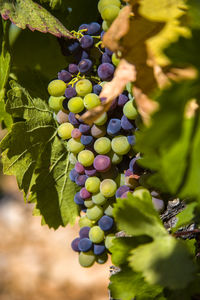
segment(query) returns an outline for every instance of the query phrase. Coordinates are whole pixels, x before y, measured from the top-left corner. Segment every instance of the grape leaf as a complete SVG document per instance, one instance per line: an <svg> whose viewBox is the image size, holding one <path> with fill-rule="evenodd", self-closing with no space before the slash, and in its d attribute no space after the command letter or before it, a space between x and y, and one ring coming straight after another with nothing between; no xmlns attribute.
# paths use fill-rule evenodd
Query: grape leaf
<svg viewBox="0 0 200 300"><path fill-rule="evenodd" d="M177 231L178 228L188 225L191 223L195 216L194 211L197 205L197 202L192 202L194 203L188 203L185 209L176 215L176 217L178 220L176 224L172 229L172 233L173 232Z"/></svg>
<svg viewBox="0 0 200 300"><path fill-rule="evenodd" d="M74 36L61 24L59 20L54 17L54 16L41 6L31 0L18 0L14 3L10 0L0 0L0 11L2 18L6 20L8 19L17 26L23 29L27 27L32 31L37 30L46 33L48 32L56 36L61 37L61 36L69 38L74 38Z"/></svg>
<svg viewBox="0 0 200 300"><path fill-rule="evenodd" d="M0 124L3 120L7 128L10 128L12 124L13 123L12 118L10 114L6 112L5 108L5 104L3 100L1 100L0 101ZM1 91L0 93L0 99L1 99Z"/></svg>
<svg viewBox="0 0 200 300"><path fill-rule="evenodd" d="M134 271L138 272L142 272L145 279L149 284L157 284L174 289L180 289L184 288L194 279L194 275L196 268L190 256L189 252L185 246L183 241L176 240L176 239L170 236L164 236L159 238L148 244L143 245L131 251L132 254L129 258L130 265Z"/></svg>

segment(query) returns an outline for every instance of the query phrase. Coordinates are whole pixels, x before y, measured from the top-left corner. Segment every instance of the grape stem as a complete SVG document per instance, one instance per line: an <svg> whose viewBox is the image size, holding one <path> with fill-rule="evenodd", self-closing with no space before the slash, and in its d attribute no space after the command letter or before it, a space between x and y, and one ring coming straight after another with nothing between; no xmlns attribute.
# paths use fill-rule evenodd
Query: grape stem
<svg viewBox="0 0 200 300"><path fill-rule="evenodd" d="M177 232L172 235L175 237L179 237L191 234L200 234L200 229L192 229L194 230L185 231Z"/></svg>

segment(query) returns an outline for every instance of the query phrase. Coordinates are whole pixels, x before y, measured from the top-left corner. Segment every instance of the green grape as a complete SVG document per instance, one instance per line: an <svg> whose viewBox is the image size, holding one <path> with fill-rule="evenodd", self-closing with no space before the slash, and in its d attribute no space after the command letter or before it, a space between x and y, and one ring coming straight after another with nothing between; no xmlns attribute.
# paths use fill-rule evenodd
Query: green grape
<svg viewBox="0 0 200 300"><path fill-rule="evenodd" d="M131 147L126 136L118 135L120 136L117 136L112 139L111 146L113 151L119 155L123 155L128 153Z"/></svg>
<svg viewBox="0 0 200 300"><path fill-rule="evenodd" d="M100 126L105 124L107 120L108 119L107 114L105 111L98 119L94 121L95 126L96 125L99 125Z"/></svg>
<svg viewBox="0 0 200 300"><path fill-rule="evenodd" d="M65 98L64 96L57 97L53 96L50 96L48 101L50 108L54 110L57 114L58 111L62 109L62 103Z"/></svg>
<svg viewBox="0 0 200 300"><path fill-rule="evenodd" d="M89 252L80 252L79 257L79 262L82 267L89 267L93 265L95 261L96 257L92 251L87 251Z"/></svg>
<svg viewBox="0 0 200 300"><path fill-rule="evenodd" d="M106 263L107 259L108 261L108 257L107 253L102 253L104 254L99 255L96 257L96 261L98 264L102 264Z"/></svg>
<svg viewBox="0 0 200 300"><path fill-rule="evenodd" d="M124 106L123 109L124 116L125 115L128 119L135 120L138 114L137 115L137 111L133 104L133 100L128 101Z"/></svg>
<svg viewBox="0 0 200 300"><path fill-rule="evenodd" d="M77 153L81 152L84 148L84 146L81 142L80 139L75 139L71 138L68 142L67 146L67 150L70 152Z"/></svg>
<svg viewBox="0 0 200 300"><path fill-rule="evenodd" d="M90 208L94 206L94 204L92 200L93 199L87 199L84 201L84 205L88 208Z"/></svg>
<svg viewBox="0 0 200 300"><path fill-rule="evenodd" d="M76 154L72 153L70 153L69 156L69 160L71 164L75 165L77 161Z"/></svg>
<svg viewBox="0 0 200 300"><path fill-rule="evenodd" d="M111 150L107 155L110 157L112 164L118 164L122 161L123 157L122 155L119 155Z"/></svg>
<svg viewBox="0 0 200 300"><path fill-rule="evenodd" d="M104 214L108 216L113 217L113 201L109 201L109 202L105 204L104 209Z"/></svg>
<svg viewBox="0 0 200 300"><path fill-rule="evenodd" d="M99 154L104 154L108 153L111 149L111 143L109 138L105 137L101 137L97 139L94 144L94 150Z"/></svg>
<svg viewBox="0 0 200 300"><path fill-rule="evenodd" d="M101 206L95 205L92 207L87 209L86 214L89 219L93 221L96 221L100 219L103 215L103 208Z"/></svg>
<svg viewBox="0 0 200 300"><path fill-rule="evenodd" d="M91 93L87 94L84 98L83 103L84 101L84 105L88 110L93 108L101 104L101 102L99 96L94 93Z"/></svg>
<svg viewBox="0 0 200 300"><path fill-rule="evenodd" d="M81 97L74 97L70 99L68 103L68 108L70 112L75 113L79 113L84 109L84 105L83 100Z"/></svg>
<svg viewBox="0 0 200 300"><path fill-rule="evenodd" d="M114 196L117 189L117 185L114 180L110 179L106 179L102 181L100 185L100 191L104 197L110 198L110 197Z"/></svg>
<svg viewBox="0 0 200 300"><path fill-rule="evenodd" d="M102 205L106 203L107 201L107 199L100 193L98 193L92 196L92 198L93 203L94 203L98 205Z"/></svg>
<svg viewBox="0 0 200 300"><path fill-rule="evenodd" d="M79 227L81 228L86 226L91 227L93 226L93 221L89 219L86 215L82 216L81 216L78 222Z"/></svg>
<svg viewBox="0 0 200 300"><path fill-rule="evenodd" d="M94 155L92 151L88 150L85 150L81 151L78 155L78 161L85 167L91 166L94 160Z"/></svg>
<svg viewBox="0 0 200 300"><path fill-rule="evenodd" d="M54 80L49 83L48 88L48 93L52 96L59 97L64 95L65 93L66 87L66 83L64 81L60 80L56 79L58 80Z"/></svg>
<svg viewBox="0 0 200 300"><path fill-rule="evenodd" d="M105 238L105 246L109 251L110 249L113 245L113 241L116 239L115 234L108 234Z"/></svg>
<svg viewBox="0 0 200 300"><path fill-rule="evenodd" d="M126 85L126 90L130 93L132 93L132 90L133 84L130 82L129 81Z"/></svg>
<svg viewBox="0 0 200 300"><path fill-rule="evenodd" d="M92 83L87 79L83 79L79 80L76 84L75 88L78 95L83 97L83 96L87 95L87 94L92 92Z"/></svg>
<svg viewBox="0 0 200 300"><path fill-rule="evenodd" d="M120 61L120 60L116 55L114 52L112 55L112 63L117 67Z"/></svg>
<svg viewBox="0 0 200 300"><path fill-rule="evenodd" d="M108 21L106 22L111 22L118 16L120 9L120 8L115 5L108 5L104 7L101 11L101 15L102 19Z"/></svg>
<svg viewBox="0 0 200 300"><path fill-rule="evenodd" d="M89 234L89 239L94 243L101 243L104 239L104 231L98 226L94 226L90 229Z"/></svg>
<svg viewBox="0 0 200 300"><path fill-rule="evenodd" d="M98 177L94 176L93 177L89 177L86 181L85 183L85 187L89 192L93 193L97 193L99 191L100 185L100 179Z"/></svg>
<svg viewBox="0 0 200 300"><path fill-rule="evenodd" d="M66 139L70 139L71 137L71 133L74 128L74 126L70 123L66 122L68 123L65 123L61 124L58 128L58 134L61 138L65 140Z"/></svg>
<svg viewBox="0 0 200 300"><path fill-rule="evenodd" d="M104 20L102 23L102 29L105 31L107 31L109 28L111 24L111 22L108 22Z"/></svg>
<svg viewBox="0 0 200 300"><path fill-rule="evenodd" d="M98 3L98 9L101 14L101 11L105 6L110 5L114 5L118 7L120 7L121 3L120 0L100 0Z"/></svg>
<svg viewBox="0 0 200 300"><path fill-rule="evenodd" d="M117 178L115 180L116 182L118 187L119 187L123 185L125 185L125 174L121 173L119 174L118 174Z"/></svg>

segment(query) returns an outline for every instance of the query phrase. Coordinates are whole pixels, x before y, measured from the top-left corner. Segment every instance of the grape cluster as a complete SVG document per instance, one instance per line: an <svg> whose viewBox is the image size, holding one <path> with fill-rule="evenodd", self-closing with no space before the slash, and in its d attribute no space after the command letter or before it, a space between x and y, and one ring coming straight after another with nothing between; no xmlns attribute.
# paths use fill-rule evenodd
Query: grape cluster
<svg viewBox="0 0 200 300"><path fill-rule="evenodd" d="M133 150L135 139L134 133L136 126L137 111L135 107L133 98L128 86L113 102L109 110L105 112L90 126L82 121L81 117L84 112L100 105L105 99L99 98L104 82L112 79L118 61L115 55L109 49L98 48L100 38L102 39L103 33L99 24L95 23L81 25L77 33L80 37L69 46L74 58L66 70L61 70L58 74L58 78L49 83L48 90L50 95L49 104L54 111L59 124L57 132L60 138L66 141L67 148L70 153L70 159L74 166L70 173L70 179L80 187L74 198L75 203L80 206L81 214L79 222L80 229L79 236L72 241L72 249L79 253L79 261L82 266L87 267L91 266L95 261L101 264L107 260L109 250L115 237L116 228L113 216L113 205L116 198L125 198L128 192L133 192L139 184L138 179L143 171L137 164L137 158Z"/></svg>
<svg viewBox="0 0 200 300"><path fill-rule="evenodd" d="M99 13L100 13L103 20L102 27L104 31L107 31L111 24L118 15L120 10L121 4L120 0L100 0L98 3L98 7Z"/></svg>

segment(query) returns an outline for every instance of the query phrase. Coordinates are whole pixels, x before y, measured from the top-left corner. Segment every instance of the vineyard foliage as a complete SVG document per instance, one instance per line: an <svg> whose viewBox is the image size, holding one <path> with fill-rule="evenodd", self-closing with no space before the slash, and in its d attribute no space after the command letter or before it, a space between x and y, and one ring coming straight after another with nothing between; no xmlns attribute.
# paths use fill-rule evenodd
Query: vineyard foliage
<svg viewBox="0 0 200 300"><path fill-rule="evenodd" d="M102 96L107 98L103 106L89 110L82 118L90 123L109 106L114 98L121 93L128 82L133 81L131 88L140 117L137 121L136 142L133 150L141 155L140 163L146 171L142 178L142 184L145 188L128 194L126 198L117 200L114 206L114 218L119 232L123 231L126 235L116 238L110 250L113 264L119 267L120 271L111 276L109 288L114 299L130 300L134 298L139 300L152 299L200 299L200 267L199 263L200 245L200 158L200 117L199 113L200 95L200 12L200 4L198 0L139 0L124 1L124 6L103 38L103 45L119 54L121 59L112 81L103 87ZM97 22L101 21L97 6L99 1L57 0L6 0L0 0L0 12L2 17L0 27L0 120L2 128L7 128L7 134L1 142L0 147L4 174L15 175L19 188L24 193L24 200L35 204L33 214L41 216L42 224L56 229L60 226L73 225L80 212L78 206L74 201L74 194L78 191L76 185L68 177L73 166L70 161L66 142L60 139L57 134L58 125L48 104L47 86L60 70L66 67L70 61L70 57L63 55L62 40L67 39L76 39L73 33L82 23ZM177 214L177 221L173 228L167 229L160 216L153 206L151 194L147 189L158 192L167 205L168 200L178 198L184 202L185 208ZM192 223L193 229L188 231Z"/></svg>

